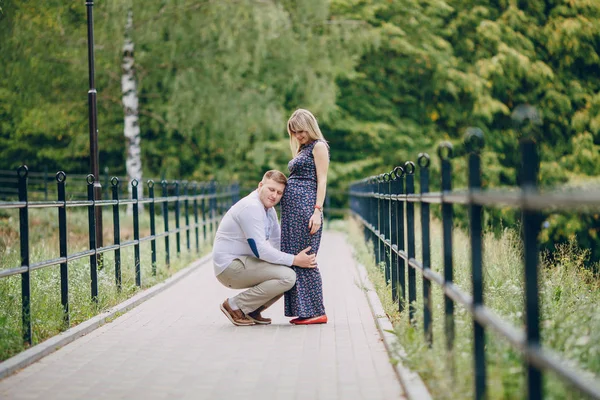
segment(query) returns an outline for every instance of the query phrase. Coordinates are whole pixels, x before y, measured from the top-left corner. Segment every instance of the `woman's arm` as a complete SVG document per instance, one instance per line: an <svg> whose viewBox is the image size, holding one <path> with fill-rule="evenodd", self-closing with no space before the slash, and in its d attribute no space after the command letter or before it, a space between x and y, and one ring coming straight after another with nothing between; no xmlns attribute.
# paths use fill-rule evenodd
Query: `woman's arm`
<svg viewBox="0 0 600 400"><path fill-rule="evenodd" d="M315 163L317 179L317 199L315 205L320 207L320 209L315 208L313 215L309 221L310 234L316 233L320 228L322 221L322 211L325 199L327 182L327 176L329 164L329 152L326 144L322 142L315 143L313 150L313 155Z"/></svg>

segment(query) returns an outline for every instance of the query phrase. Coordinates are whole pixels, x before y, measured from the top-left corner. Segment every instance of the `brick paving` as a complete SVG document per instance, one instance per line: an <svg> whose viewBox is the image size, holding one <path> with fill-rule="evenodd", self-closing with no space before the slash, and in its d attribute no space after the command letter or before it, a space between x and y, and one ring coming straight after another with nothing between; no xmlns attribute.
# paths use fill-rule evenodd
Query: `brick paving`
<svg viewBox="0 0 600 400"><path fill-rule="evenodd" d="M324 399L401 399L405 398L376 327L364 293L360 289L349 246L341 233L327 231L324 235L318 260L323 275L325 302L329 324L313 326L292 326L283 315L283 299L264 313L273 319L273 325L267 326L234 327L218 309L219 302L236 292L222 286L214 277L211 263L206 264L161 293L120 317L0 382L0 399Z"/></svg>

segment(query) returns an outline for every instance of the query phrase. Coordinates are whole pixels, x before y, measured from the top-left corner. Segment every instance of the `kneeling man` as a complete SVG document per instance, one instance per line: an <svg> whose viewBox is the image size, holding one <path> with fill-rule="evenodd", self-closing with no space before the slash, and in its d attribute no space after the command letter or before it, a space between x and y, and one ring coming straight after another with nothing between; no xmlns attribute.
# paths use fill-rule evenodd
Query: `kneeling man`
<svg viewBox="0 0 600 400"><path fill-rule="evenodd" d="M309 268L316 267L315 255L306 254L310 247L295 255L280 252L280 239L281 231L274 206L280 201L287 183L287 178L282 172L271 170L265 173L256 190L233 205L223 218L216 233L213 250L214 269L217 279L227 287L235 289L247 288L247 290L223 302L220 307L222 311L233 324L240 326L271 323L271 319L262 317L261 312L277 301L285 292L293 287L296 281L296 274L290 266Z"/></svg>

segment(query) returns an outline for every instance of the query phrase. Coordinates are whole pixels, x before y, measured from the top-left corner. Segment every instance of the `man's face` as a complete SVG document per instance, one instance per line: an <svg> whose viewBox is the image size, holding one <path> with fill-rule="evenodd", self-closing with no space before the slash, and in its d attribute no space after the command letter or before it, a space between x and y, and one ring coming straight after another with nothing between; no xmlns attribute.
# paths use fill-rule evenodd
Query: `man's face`
<svg viewBox="0 0 600 400"><path fill-rule="evenodd" d="M277 182L271 179L266 179L265 181L261 181L258 186L258 192L260 200L265 208L270 208L278 204L282 196L285 189L285 185Z"/></svg>

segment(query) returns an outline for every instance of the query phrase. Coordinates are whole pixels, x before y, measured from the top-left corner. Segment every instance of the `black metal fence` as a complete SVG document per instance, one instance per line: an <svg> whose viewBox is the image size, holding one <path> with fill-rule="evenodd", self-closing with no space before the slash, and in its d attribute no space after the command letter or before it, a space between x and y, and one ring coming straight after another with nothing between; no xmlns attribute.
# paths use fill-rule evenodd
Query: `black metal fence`
<svg viewBox="0 0 600 400"><path fill-rule="evenodd" d="M423 322L425 338L430 345L433 341L431 283L440 286L444 294L444 323L446 347L450 353L453 349L455 333L454 322L454 306L459 303L471 314L474 326L474 341L473 354L475 377L475 399L486 398L485 334L488 327L502 336L523 355L527 370L528 399L539 399L543 398L542 371L549 370L581 392L595 399L600 399L600 388L596 382L585 379L583 374L553 352L541 346L540 339L538 280L538 235L542 221L542 211L548 209L569 210L577 207L600 207L600 193L574 193L555 192L540 194L536 186L539 163L536 147L532 140L522 140L522 167L520 173L520 192L494 192L481 189L481 167L480 152L483 146L483 137L479 129L468 133L465 142L468 153L469 191L453 191L451 167L452 145L447 142L441 144L438 151L441 163L441 192L429 193L430 159L427 154L419 154L417 162L420 172L420 194L415 194L415 165L411 160L387 173L367 178L350 185L350 212L362 223L366 241L373 241L377 265L384 264L386 282L390 283L393 301L397 302L400 311L404 310L408 294L409 321L413 323L417 290L415 273L419 271L423 279ZM482 207L506 207L516 207L522 211L522 239L524 246L525 304L525 330L516 328L502 319L484 305L484 279L482 257ZM453 204L469 207L469 224L472 272L472 297L453 284L452 234L453 230ZM443 276L431 270L430 225L430 204L441 204L443 247ZM415 252L415 203L420 204L422 260L417 260Z"/></svg>
<svg viewBox="0 0 600 400"><path fill-rule="evenodd" d="M112 198L108 200L94 200L94 176L90 174L86 176L87 200L67 200L66 185L67 175L61 171L56 174L57 201L29 201L28 170L25 165L17 169L18 185L18 201L10 202L0 201L0 210L19 209L20 266L13 268L0 270L0 279L21 274L21 293L23 341L31 344L31 292L30 273L35 270L60 264L61 305L64 312L64 325L69 327L69 292L68 267L70 262L87 257L90 261L91 299L97 302L98 292L98 260L104 252L114 252L115 272L115 284L120 291L121 285L121 250L133 246L134 254L135 281L137 286L141 286L140 244L149 240L151 248L152 275L156 275L157 259L156 242L164 237L165 249L165 265L169 267L171 255L169 241L170 235L175 235L177 255L181 252L182 240L181 235L185 234L187 251L191 251L193 245L191 236L193 232L196 252L200 252L200 237L205 242L213 237L218 223L226 210L239 199L239 185L235 183L231 184L220 184L214 181L209 182L165 181L160 182L161 193L158 197L155 193L155 182L151 180L147 181L147 197L139 199L137 190L132 191L132 199L120 199L120 180L114 176L110 181ZM59 257L30 264L29 209L56 208L58 212L59 240ZM68 254L67 245L68 229L67 208L87 208L88 214L89 250ZM97 248L95 208L112 206L114 231L113 244ZM133 213L133 240L122 242L120 224L123 217L120 209L121 205L132 205ZM150 236L140 237L139 217L141 204L147 204L150 223ZM162 218L164 226L163 233L157 233L157 218ZM169 227L170 217L173 213L175 218L175 228ZM134 179L130 184L135 188L139 183ZM184 226L180 222L182 217L185 221Z"/></svg>
<svg viewBox="0 0 600 400"><path fill-rule="evenodd" d="M48 200L57 196L57 189L55 176L49 172L46 166L41 171L28 171L28 195L30 199ZM12 201L18 199L19 187L19 179L14 170L0 170L0 201ZM68 199L87 199L87 174L69 174L69 192L67 193ZM112 189L110 181L114 175L110 176L110 170L105 168L99 179L102 186L103 198L111 198L112 194ZM121 196L128 192L126 185L120 185L120 194ZM164 178L149 178L148 180L152 180L156 182L161 182ZM118 177L120 181L126 181L125 177Z"/></svg>

